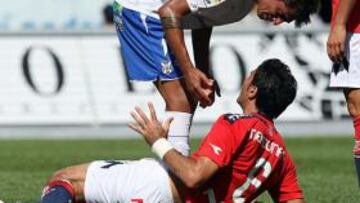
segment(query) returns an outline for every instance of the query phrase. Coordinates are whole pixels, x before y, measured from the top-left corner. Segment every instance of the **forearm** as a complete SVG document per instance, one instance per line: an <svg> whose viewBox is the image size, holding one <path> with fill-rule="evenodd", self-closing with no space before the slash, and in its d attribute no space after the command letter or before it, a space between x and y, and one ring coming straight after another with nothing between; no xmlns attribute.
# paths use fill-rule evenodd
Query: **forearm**
<svg viewBox="0 0 360 203"><path fill-rule="evenodd" d="M207 28L192 30L192 41L194 53L194 56L196 67L200 69L204 73L208 76L211 74L209 69L210 63L209 59L210 53L210 45L209 47L212 30L211 26L210 28Z"/></svg>
<svg viewBox="0 0 360 203"><path fill-rule="evenodd" d="M165 32L166 41L175 57L178 64L182 72L185 76L189 73L194 66L192 63L185 44L183 31L180 29L167 29Z"/></svg>
<svg viewBox="0 0 360 203"><path fill-rule="evenodd" d="M184 74L188 73L189 69L193 67L185 44L183 31L181 27L181 17L191 11L190 10L185 0L171 0L166 3L159 9L159 13L163 26L166 40L168 45L169 45L172 52L175 56L178 63L181 69Z"/></svg>
<svg viewBox="0 0 360 203"><path fill-rule="evenodd" d="M205 180L201 180L201 178L198 174L203 174L201 170L198 166L197 160L191 157L186 157L182 155L175 150L170 150L172 151L167 152L163 159L163 160L167 165L173 173L175 175L188 187L191 188L195 188L202 184Z"/></svg>
<svg viewBox="0 0 360 203"><path fill-rule="evenodd" d="M334 22L335 27L336 26L338 25L345 26L347 22L351 12L353 9L357 0L341 0L340 3L338 10L337 9L335 18Z"/></svg>

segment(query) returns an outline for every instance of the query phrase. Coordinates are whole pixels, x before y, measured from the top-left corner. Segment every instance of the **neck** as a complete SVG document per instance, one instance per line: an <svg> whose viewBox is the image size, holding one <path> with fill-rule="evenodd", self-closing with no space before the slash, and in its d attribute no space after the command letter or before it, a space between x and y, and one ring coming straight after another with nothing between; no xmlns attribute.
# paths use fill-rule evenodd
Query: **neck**
<svg viewBox="0 0 360 203"><path fill-rule="evenodd" d="M257 107L254 105L245 105L243 108L243 112L246 114L257 113L259 112Z"/></svg>

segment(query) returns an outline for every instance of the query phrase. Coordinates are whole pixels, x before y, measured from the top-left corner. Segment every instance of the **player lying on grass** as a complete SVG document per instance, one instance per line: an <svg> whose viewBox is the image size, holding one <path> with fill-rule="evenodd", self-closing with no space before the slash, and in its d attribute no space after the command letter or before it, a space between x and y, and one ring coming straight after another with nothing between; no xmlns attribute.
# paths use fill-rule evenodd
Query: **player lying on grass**
<svg viewBox="0 0 360 203"><path fill-rule="evenodd" d="M298 183L294 163L285 148L284 142L274 126L273 120L279 116L296 97L297 83L287 66L277 59L272 59L264 62L245 79L237 101L243 109L244 114L224 114L217 120L197 151L190 157L185 156L178 152L173 147L166 139L171 120L166 120L162 125L158 120L153 105L149 103L150 117L146 116L144 112L138 107L131 114L136 122L128 125L133 129L143 135L155 154L159 156L160 160L150 159L143 159L135 161L95 161L90 163L68 167L53 174L44 190L42 203L55 203L80 202L86 200L87 203L104 202L114 203L119 202L184 202L191 203L207 202L211 203L220 202L250 202L263 192L268 191L275 202L304 203L303 194Z"/></svg>

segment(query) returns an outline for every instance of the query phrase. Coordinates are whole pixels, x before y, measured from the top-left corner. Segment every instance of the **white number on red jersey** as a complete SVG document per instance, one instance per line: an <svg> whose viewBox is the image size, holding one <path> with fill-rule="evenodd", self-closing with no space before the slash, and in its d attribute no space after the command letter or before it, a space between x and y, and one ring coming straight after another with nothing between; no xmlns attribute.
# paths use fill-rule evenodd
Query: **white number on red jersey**
<svg viewBox="0 0 360 203"><path fill-rule="evenodd" d="M254 177L258 172L261 169L263 169L263 173L261 174L265 179L270 175L272 168L271 164L265 159L264 158L260 158L256 163L254 167L250 172L248 175L247 179L244 184L243 184L234 191L233 196L233 201L236 203L241 203L245 202L245 198L243 197L242 196L245 191L248 190L251 185L252 185L257 189L261 186L262 182L256 177Z"/></svg>

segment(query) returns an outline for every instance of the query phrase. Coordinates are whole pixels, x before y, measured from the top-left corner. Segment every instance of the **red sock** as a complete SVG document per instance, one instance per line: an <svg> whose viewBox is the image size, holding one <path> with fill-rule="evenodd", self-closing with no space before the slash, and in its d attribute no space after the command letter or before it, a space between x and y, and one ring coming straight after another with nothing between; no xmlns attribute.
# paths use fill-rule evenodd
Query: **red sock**
<svg viewBox="0 0 360 203"><path fill-rule="evenodd" d="M353 122L355 131L355 137L354 135L355 140L354 151L353 149L354 155L359 155L360 157L360 116L357 116L353 118Z"/></svg>

